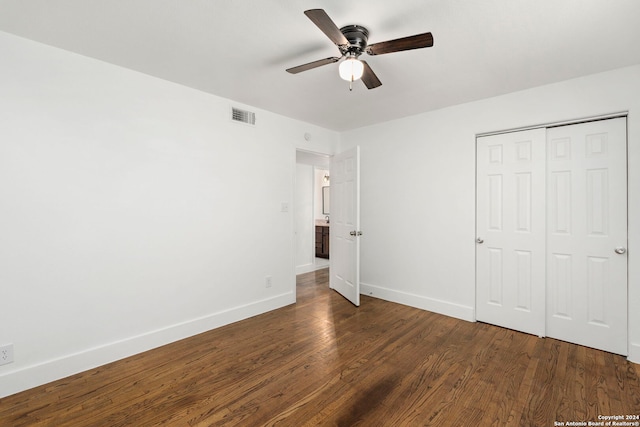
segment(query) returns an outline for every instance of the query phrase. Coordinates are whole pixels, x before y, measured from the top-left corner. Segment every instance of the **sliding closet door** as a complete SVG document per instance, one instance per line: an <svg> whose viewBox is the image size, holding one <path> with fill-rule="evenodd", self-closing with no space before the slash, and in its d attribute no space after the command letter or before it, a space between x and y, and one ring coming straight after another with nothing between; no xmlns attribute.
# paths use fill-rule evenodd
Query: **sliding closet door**
<svg viewBox="0 0 640 427"><path fill-rule="evenodd" d="M620 354L627 355L627 189L626 166L626 118L618 118L548 129L547 140L547 197L548 201L547 232L547 336L556 338Z"/></svg>
<svg viewBox="0 0 640 427"><path fill-rule="evenodd" d="M525 131L481 137L477 138L477 193L476 316L478 320L533 334L543 337L545 328L545 176L545 129L536 129Z"/></svg>

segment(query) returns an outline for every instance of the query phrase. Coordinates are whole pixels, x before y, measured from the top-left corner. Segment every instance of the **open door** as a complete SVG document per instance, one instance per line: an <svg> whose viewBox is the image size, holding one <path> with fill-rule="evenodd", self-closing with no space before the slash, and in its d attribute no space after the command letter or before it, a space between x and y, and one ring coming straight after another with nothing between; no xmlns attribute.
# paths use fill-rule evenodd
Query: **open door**
<svg viewBox="0 0 640 427"><path fill-rule="evenodd" d="M362 234L360 230L360 210L359 165L360 156L359 147L352 149L336 155L331 159L330 173L331 179L330 193L331 203L331 220L330 243L331 250L330 265L330 287L342 295L356 306L360 305L360 272L359 267L360 257L359 236Z"/></svg>

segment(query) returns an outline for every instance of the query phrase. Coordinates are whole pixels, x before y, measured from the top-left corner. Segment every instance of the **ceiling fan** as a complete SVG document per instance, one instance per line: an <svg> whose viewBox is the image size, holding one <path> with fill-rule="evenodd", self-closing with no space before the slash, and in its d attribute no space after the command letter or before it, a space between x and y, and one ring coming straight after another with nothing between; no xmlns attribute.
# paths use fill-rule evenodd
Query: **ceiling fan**
<svg viewBox="0 0 640 427"><path fill-rule="evenodd" d="M371 89L381 86L381 82L366 61L358 59L365 52L369 55L378 55L407 50L419 49L433 46L433 37L430 32L368 45L369 30L361 25L347 25L339 29L323 9L313 9L303 12L339 49L341 56L322 59L287 69L289 73L295 74L339 61L344 58L339 67L340 77L351 82L361 79L367 88Z"/></svg>

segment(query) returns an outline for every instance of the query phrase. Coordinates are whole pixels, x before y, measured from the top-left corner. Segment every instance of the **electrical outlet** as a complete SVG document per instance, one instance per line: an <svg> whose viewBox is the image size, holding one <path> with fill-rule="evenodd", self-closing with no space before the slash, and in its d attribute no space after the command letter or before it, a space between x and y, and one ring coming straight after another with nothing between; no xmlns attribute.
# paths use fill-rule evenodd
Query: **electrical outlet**
<svg viewBox="0 0 640 427"><path fill-rule="evenodd" d="M6 344L8 345L4 345L0 346L0 365L11 363L14 361L13 356L13 344Z"/></svg>
<svg viewBox="0 0 640 427"><path fill-rule="evenodd" d="M272 285L272 276L266 276L265 279L265 284L266 288L270 288Z"/></svg>

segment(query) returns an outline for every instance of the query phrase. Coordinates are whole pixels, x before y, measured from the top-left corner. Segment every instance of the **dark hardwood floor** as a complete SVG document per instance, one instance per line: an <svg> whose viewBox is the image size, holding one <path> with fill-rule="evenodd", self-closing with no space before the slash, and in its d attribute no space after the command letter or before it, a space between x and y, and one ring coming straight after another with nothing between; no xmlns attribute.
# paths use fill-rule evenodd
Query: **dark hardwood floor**
<svg viewBox="0 0 640 427"><path fill-rule="evenodd" d="M295 426L316 425L339 426L552 426L569 421L597 422L599 415L640 415L640 367L626 361L624 357L551 339L544 339L481 323L471 323L364 296L359 309L328 288L327 269L298 276L298 303L18 394L0 400L0 426L237 426Z"/></svg>

